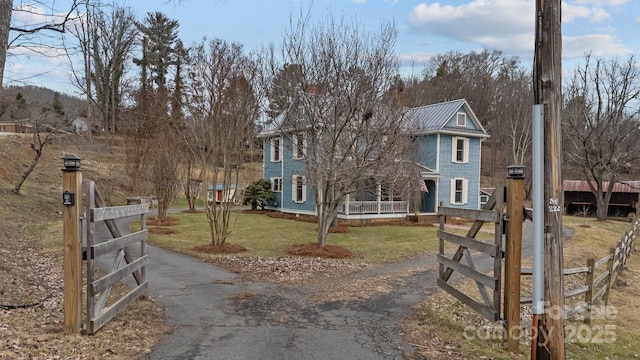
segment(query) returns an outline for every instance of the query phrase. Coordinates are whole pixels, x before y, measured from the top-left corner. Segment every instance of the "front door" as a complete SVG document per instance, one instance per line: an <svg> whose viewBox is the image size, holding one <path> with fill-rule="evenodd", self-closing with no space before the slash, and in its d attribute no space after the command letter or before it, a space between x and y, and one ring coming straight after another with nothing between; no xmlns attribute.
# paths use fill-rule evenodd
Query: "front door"
<svg viewBox="0 0 640 360"><path fill-rule="evenodd" d="M420 209L420 213L436 213L436 184L434 180L422 180L424 181L428 191L426 192L422 192L421 204Z"/></svg>

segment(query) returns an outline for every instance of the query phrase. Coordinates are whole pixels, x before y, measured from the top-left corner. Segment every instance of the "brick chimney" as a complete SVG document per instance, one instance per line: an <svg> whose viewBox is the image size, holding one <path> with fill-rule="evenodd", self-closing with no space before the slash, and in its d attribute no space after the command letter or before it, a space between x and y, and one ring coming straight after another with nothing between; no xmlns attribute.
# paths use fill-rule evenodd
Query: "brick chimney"
<svg viewBox="0 0 640 360"><path fill-rule="evenodd" d="M396 76L394 83L389 90L389 94L390 100L392 105L398 108L402 108L404 105L404 92L405 84L399 76Z"/></svg>

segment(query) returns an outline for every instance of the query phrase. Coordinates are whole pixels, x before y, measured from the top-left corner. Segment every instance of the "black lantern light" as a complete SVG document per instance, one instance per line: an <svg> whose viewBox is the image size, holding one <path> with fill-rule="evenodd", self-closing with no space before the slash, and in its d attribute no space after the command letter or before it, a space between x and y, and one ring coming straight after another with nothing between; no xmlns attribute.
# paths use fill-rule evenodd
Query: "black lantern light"
<svg viewBox="0 0 640 360"><path fill-rule="evenodd" d="M507 167L508 177L510 178L517 179L521 179L525 178L525 167L522 165L511 165Z"/></svg>
<svg viewBox="0 0 640 360"><path fill-rule="evenodd" d="M73 172L75 171L79 171L80 169L80 164L81 158L78 157L74 155L64 155L62 158L64 167L63 171Z"/></svg>

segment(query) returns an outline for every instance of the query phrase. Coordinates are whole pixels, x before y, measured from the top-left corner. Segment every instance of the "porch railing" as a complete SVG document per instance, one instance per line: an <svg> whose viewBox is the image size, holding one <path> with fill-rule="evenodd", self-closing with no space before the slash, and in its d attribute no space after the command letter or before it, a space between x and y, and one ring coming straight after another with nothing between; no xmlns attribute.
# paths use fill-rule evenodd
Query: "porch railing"
<svg viewBox="0 0 640 360"><path fill-rule="evenodd" d="M407 201L352 201L343 204L341 213L350 215L369 214L380 214L403 213L407 213Z"/></svg>

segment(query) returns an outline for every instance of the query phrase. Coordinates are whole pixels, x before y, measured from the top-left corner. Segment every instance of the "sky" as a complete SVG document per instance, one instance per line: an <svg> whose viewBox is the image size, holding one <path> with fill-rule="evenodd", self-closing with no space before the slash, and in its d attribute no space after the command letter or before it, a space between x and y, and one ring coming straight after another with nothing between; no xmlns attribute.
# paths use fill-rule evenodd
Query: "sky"
<svg viewBox="0 0 640 360"><path fill-rule="evenodd" d="M246 50L256 50L271 43L278 45L289 22L290 15L309 8L313 17L321 19L331 12L341 17L354 18L367 30L374 31L378 29L382 21L395 21L398 31L396 53L402 61L401 73L419 72L432 55L453 51L465 53L486 49L502 51L505 56L519 56L524 66L530 66L534 48L535 0L444 0L436 1L380 0L231 0L114 0L121 5L131 7L140 21L148 12L159 11L180 23L179 35L185 45L189 46L205 37L209 39L218 38L243 44ZM568 75L584 58L586 53L605 58L615 57L622 58L640 54L640 0L564 0L562 4L563 72ZM70 82L69 62L66 56L43 56L17 49L8 56L5 72L5 85L33 85L46 87L69 94L77 93ZM54 3L57 10L64 11L67 0L49 0L44 2ZM34 21L21 12L20 19L14 14L13 24ZM14 5L27 4L28 0L14 0ZM49 50L47 55L54 55L60 53Z"/></svg>

